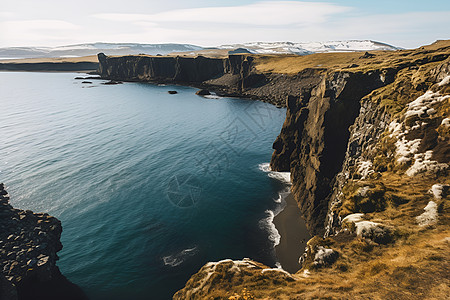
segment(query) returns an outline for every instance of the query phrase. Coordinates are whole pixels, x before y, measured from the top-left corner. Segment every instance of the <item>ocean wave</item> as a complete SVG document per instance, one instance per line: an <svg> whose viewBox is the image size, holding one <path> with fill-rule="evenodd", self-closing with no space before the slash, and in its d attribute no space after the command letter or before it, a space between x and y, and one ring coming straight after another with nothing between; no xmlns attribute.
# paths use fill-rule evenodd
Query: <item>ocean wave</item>
<svg viewBox="0 0 450 300"><path fill-rule="evenodd" d="M258 168L262 171L268 173L268 176L272 178L280 181L286 184L290 185L292 184L290 178L290 172L276 172L271 170L270 165L269 163L263 163L258 166Z"/></svg>
<svg viewBox="0 0 450 300"><path fill-rule="evenodd" d="M209 99L222 99L223 97L216 95L218 94L212 93L209 95L205 95L202 97Z"/></svg>
<svg viewBox="0 0 450 300"><path fill-rule="evenodd" d="M274 211L268 210L265 211L266 217L259 222L260 228L267 231L269 235L269 240L273 243L273 247L277 246L280 242L281 236L276 228L274 223L273 222L275 215Z"/></svg>
<svg viewBox="0 0 450 300"><path fill-rule="evenodd" d="M165 265L172 267L175 267L183 263L186 259L195 255L198 251L197 247L196 246L194 247L185 249L177 253L172 255L164 256L162 259Z"/></svg>

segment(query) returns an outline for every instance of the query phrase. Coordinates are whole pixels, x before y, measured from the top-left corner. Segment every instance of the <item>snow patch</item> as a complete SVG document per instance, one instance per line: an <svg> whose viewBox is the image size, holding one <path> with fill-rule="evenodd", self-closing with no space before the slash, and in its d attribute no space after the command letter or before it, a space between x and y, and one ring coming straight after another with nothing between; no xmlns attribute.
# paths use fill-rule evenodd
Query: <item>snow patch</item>
<svg viewBox="0 0 450 300"><path fill-rule="evenodd" d="M337 256L337 252L331 249L323 247L324 246L318 246L317 251L314 258L314 265L322 266L323 265L332 263L336 260Z"/></svg>
<svg viewBox="0 0 450 300"><path fill-rule="evenodd" d="M372 162L370 161L362 161L358 163L358 172L361 176L361 179L365 179L371 174L375 172L372 168Z"/></svg>
<svg viewBox="0 0 450 300"><path fill-rule="evenodd" d="M446 170L449 166L445 163L438 163L437 161L431 160L432 154L434 153L430 150L424 153L414 154L414 163L406 172L407 175L411 177L416 175L420 173L436 173L440 171Z"/></svg>
<svg viewBox="0 0 450 300"><path fill-rule="evenodd" d="M355 222L356 232L357 236L361 236L360 237L364 235L364 233L372 231L381 226L381 224L369 221L357 221L359 222Z"/></svg>
<svg viewBox="0 0 450 300"><path fill-rule="evenodd" d="M449 185L443 184L434 184L431 188L429 192L433 195L435 199L440 200L446 196L450 187Z"/></svg>
<svg viewBox="0 0 450 300"><path fill-rule="evenodd" d="M343 224L345 222L351 222L355 223L361 221L363 216L364 216L364 213L355 213L353 214L348 215L342 220Z"/></svg>
<svg viewBox="0 0 450 300"><path fill-rule="evenodd" d="M437 104L446 100L450 99L450 95L441 96L439 92L433 92L429 90L423 95L419 97L415 100L408 104L408 107L405 116L407 118L413 116L417 116L421 117L429 115L428 112L431 108L431 106Z"/></svg>
<svg viewBox="0 0 450 300"><path fill-rule="evenodd" d="M450 84L450 75L447 76L441 80L442 81L438 83L438 85L439 87Z"/></svg>
<svg viewBox="0 0 450 300"><path fill-rule="evenodd" d="M430 201L424 209L425 212L420 215L416 217L416 220L419 225L420 226L424 227L433 225L437 223L438 216L437 205L434 201Z"/></svg>
<svg viewBox="0 0 450 300"><path fill-rule="evenodd" d="M441 123L441 126L443 126L448 129L449 127L450 129L450 119L448 118L444 118Z"/></svg>
<svg viewBox="0 0 450 300"><path fill-rule="evenodd" d="M281 273L290 278L294 279L290 273L282 269L276 268L269 268L261 270L262 275L263 274L269 272L276 272Z"/></svg>
<svg viewBox="0 0 450 300"><path fill-rule="evenodd" d="M422 140L421 139L407 140L406 135L411 130L416 130L427 124L422 121L415 121L415 125L411 127L405 125L394 120L389 125L390 137L395 137L397 140L395 144L396 148L396 161L401 165L409 165L414 159L414 164L407 169L406 174L409 176L414 176L420 173L435 173L448 168L448 164L444 163L438 163L437 161L431 160L432 154L432 150L427 151L424 153L417 153ZM427 92L415 100L408 104L405 114L405 118L413 117L424 118L432 115L436 113L436 111L432 106L436 105L450 98L450 95L441 96L439 92L426 91ZM442 123L445 127L450 126L450 120L443 119ZM445 80L440 81L445 83Z"/></svg>

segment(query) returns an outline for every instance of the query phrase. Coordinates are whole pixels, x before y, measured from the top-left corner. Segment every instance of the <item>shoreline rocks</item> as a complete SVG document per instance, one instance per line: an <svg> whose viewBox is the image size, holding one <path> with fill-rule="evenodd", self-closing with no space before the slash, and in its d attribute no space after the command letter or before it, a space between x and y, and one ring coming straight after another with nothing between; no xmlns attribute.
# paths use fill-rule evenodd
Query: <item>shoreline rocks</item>
<svg viewBox="0 0 450 300"><path fill-rule="evenodd" d="M60 272L55 263L58 259L57 252L63 248L60 239L62 229L61 222L46 213L34 213L29 210L14 209L9 203L10 196L5 189L4 184L0 182L0 287L0 299L15 299L15 294L20 299L88 299L81 289L66 279Z"/></svg>

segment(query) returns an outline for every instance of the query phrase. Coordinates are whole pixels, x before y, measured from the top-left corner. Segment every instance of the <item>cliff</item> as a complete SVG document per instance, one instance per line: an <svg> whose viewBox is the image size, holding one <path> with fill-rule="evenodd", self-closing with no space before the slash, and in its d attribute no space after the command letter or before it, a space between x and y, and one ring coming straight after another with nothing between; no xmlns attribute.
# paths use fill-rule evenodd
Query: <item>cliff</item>
<svg viewBox="0 0 450 300"><path fill-rule="evenodd" d="M45 213L33 213L32 211L15 209L9 203L9 196L2 183L0 185L0 299L4 300L41 299L67 299L80 300L87 299L81 289L66 279L60 272L55 263L58 259L57 252L61 250L60 236L62 231L61 222Z"/></svg>
<svg viewBox="0 0 450 300"><path fill-rule="evenodd" d="M5 71L29 71L42 72L46 71L63 72L93 71L95 71L98 67L98 63L90 62L77 62L73 63L69 62L59 63L54 63L48 62L50 63L0 63L0 70Z"/></svg>
<svg viewBox="0 0 450 300"><path fill-rule="evenodd" d="M38 58L16 59L8 59L0 60L0 71L16 71L55 72L64 72L95 71L98 67L98 61L96 56L87 56L83 57L77 57L55 58Z"/></svg>
<svg viewBox="0 0 450 300"><path fill-rule="evenodd" d="M250 55L230 55L226 58L211 58L200 56L195 57L135 55L131 56L115 56L109 57L100 52L98 56L99 64L98 72L102 78L113 80L184 84L206 89L210 89L223 96L235 96L256 99L269 102L276 105L286 106L286 96L291 95L300 96L299 86L314 86L320 78L320 70L306 69L293 76L285 76L281 74L262 73L255 69L255 57Z"/></svg>
<svg viewBox="0 0 450 300"><path fill-rule="evenodd" d="M259 99L287 107L286 119L280 134L274 143L271 164L273 170L291 172L293 194L314 237L308 242L306 250L298 249L303 268L293 275L250 261L225 261L207 264L189 280L185 287L174 295L174 299L245 299L262 298L271 299L316 298L361 299L370 297L382 299L445 298L450 292L450 262L447 254L450 232L449 206L450 106L450 41L439 41L431 45L413 50L320 54L304 56L234 55L219 60L201 58L202 63L210 65L205 73L189 64L179 64L180 58L154 58L161 71L149 66L133 70L133 76L122 77L142 57L99 58L102 77L118 80L162 81L210 88L221 94ZM188 79L174 75L192 72L197 73Z"/></svg>

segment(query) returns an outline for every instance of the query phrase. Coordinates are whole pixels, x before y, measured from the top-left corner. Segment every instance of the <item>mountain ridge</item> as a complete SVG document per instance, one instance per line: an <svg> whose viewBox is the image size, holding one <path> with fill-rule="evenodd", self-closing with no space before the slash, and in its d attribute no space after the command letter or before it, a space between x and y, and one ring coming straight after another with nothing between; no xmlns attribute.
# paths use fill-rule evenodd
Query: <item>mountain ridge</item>
<svg viewBox="0 0 450 300"><path fill-rule="evenodd" d="M221 50L233 50L241 48L253 54L290 54L305 55L314 53L335 52L369 51L380 50L391 50L393 51L402 49L385 43L368 40L345 40L343 41L309 42L252 42L240 44L226 44L213 47L205 47L189 44L166 43L156 44L124 43L108 43L102 42L67 45L52 47L4 47L0 48L0 59L38 58L49 57L74 57L94 55L100 52L110 55L134 55L138 54L155 55L159 54L164 55L175 53L183 55L197 55L202 54L202 51Z"/></svg>

